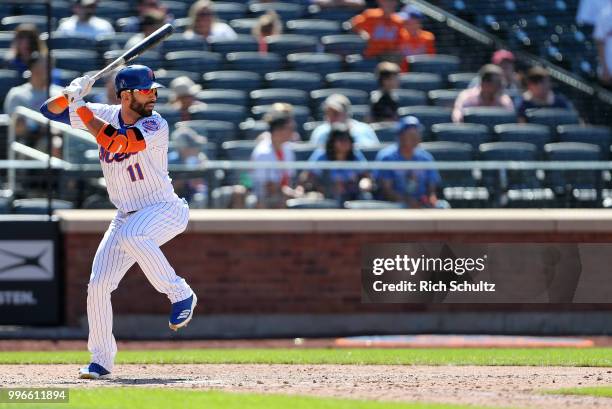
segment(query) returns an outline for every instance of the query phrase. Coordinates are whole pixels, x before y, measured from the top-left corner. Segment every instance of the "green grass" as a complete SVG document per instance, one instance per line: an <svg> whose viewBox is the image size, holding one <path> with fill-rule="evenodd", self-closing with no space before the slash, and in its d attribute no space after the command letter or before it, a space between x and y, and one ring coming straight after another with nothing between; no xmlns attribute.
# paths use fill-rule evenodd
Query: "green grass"
<svg viewBox="0 0 612 409"><path fill-rule="evenodd" d="M70 389L69 404L37 404L21 403L17 405L13 404L0 404L0 408L13 408L17 406L21 409L50 408L61 409L65 408L76 409L133 409L138 402L138 407L150 409L170 409L174 408L189 409L284 409L288 408L295 409L479 409L473 406L464 406L441 404L413 403L402 403L326 398L321 398L297 396L230 393L213 391L197 391L168 389L132 388L100 388L96 389Z"/></svg>
<svg viewBox="0 0 612 409"><path fill-rule="evenodd" d="M581 395L599 397L603 397L612 398L612 386L599 386L595 387L586 387L570 388L566 388L555 390L548 390L543 392L550 394L573 395Z"/></svg>
<svg viewBox="0 0 612 409"><path fill-rule="evenodd" d="M500 349L459 348L455 349L195 349L173 350L128 350L119 352L115 361L119 364L162 364L166 363L181 364L207 363L211 364L228 363L273 364L377 364L402 365L450 365L529 366L581 366L612 367L612 348L569 349L565 348ZM49 364L54 363L77 364L87 363L89 356L88 351L19 351L17 352L0 352L0 364Z"/></svg>

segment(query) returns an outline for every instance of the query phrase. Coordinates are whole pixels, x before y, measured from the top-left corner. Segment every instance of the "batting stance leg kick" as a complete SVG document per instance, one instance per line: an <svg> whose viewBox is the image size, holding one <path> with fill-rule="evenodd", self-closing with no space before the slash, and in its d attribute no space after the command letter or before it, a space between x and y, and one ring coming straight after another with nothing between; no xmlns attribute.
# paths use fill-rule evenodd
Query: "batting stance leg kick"
<svg viewBox="0 0 612 409"><path fill-rule="evenodd" d="M79 371L80 378L95 379L110 374L113 368L117 347L112 331L113 321L111 294L130 267L136 262L156 290L167 295L172 304L168 327L175 331L187 325L192 317L198 299L185 280L177 275L159 247L186 229L190 210L186 201L175 194L167 168L167 156L169 136L168 123L153 109L156 101L158 84L151 69L141 65L131 65L120 70L115 77L116 92L121 101L119 105L85 103L82 98L90 91L95 79L86 76L75 79L63 92L62 96L49 99L41 108L41 112L50 119L68 124L74 128L85 129L94 136L99 147L99 156L110 199L118 210L96 251L88 287L87 310L89 329L88 348L92 355L91 363Z"/></svg>

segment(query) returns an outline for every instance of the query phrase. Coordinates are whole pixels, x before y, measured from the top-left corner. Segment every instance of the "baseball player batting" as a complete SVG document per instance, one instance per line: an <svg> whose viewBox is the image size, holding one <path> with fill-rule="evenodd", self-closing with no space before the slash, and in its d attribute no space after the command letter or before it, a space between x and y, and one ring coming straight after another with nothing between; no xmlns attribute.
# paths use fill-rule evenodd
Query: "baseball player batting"
<svg viewBox="0 0 612 409"><path fill-rule="evenodd" d="M159 247L185 230L189 215L188 203L175 194L167 168L167 155L169 139L168 123L153 109L156 101L158 84L151 69L142 65L130 65L120 70L115 77L115 88L120 101L119 105L85 103L83 98L91 89L95 80L87 76L77 78L65 89L62 96L49 99L41 107L41 111L47 118L89 131L95 138L99 147L99 157L110 199L118 210L96 252L88 285L87 310L89 329L88 348L92 355L91 363L79 371L80 378L95 379L111 374L117 349L116 342L112 332L113 322L111 295L129 268L136 262L157 291L166 294L172 303L168 326L175 331L187 325L192 317L198 299L186 281L177 275Z"/></svg>

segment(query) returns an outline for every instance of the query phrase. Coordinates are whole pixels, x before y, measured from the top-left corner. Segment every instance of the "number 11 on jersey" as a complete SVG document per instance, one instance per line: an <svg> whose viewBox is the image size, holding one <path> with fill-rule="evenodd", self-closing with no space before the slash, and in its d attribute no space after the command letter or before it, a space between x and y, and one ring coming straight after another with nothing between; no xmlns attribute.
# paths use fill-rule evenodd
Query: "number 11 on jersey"
<svg viewBox="0 0 612 409"><path fill-rule="evenodd" d="M128 166L127 171L129 172L132 183L138 180L143 180L144 176L140 166L139 163L136 163L133 165Z"/></svg>

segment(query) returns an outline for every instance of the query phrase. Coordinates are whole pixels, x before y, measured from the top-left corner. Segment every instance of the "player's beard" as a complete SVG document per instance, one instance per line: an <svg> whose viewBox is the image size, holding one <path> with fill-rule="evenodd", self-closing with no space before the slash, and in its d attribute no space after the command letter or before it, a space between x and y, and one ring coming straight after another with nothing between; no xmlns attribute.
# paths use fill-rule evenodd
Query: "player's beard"
<svg viewBox="0 0 612 409"><path fill-rule="evenodd" d="M142 117L147 117L152 115L153 109L154 108L148 109L146 107L147 104L142 104L136 101L136 99L132 97L130 104L130 109L137 113Z"/></svg>

